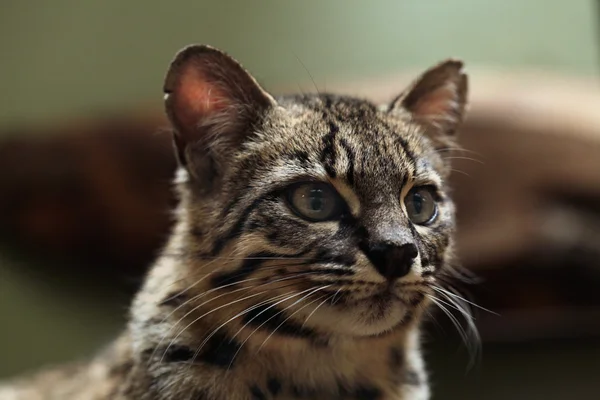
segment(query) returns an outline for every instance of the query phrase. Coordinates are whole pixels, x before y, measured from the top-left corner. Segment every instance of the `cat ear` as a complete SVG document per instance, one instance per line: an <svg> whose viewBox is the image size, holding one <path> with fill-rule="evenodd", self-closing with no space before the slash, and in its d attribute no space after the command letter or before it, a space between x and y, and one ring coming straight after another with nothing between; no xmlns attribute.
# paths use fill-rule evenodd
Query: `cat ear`
<svg viewBox="0 0 600 400"><path fill-rule="evenodd" d="M462 72L463 64L460 60L449 59L429 69L413 82L410 87L392 102L390 110L403 116L408 116L411 120L423 126L426 134L435 140L455 135L457 129L462 121L465 111L468 86L467 76Z"/></svg>
<svg viewBox="0 0 600 400"><path fill-rule="evenodd" d="M203 45L192 45L181 50L172 62L166 76L164 86L166 112L175 130L174 139L180 161L192 175L210 184L220 173L225 161L251 131L254 123L260 119L268 109L276 105L275 100L259 86L255 79L235 60L217 49Z"/></svg>

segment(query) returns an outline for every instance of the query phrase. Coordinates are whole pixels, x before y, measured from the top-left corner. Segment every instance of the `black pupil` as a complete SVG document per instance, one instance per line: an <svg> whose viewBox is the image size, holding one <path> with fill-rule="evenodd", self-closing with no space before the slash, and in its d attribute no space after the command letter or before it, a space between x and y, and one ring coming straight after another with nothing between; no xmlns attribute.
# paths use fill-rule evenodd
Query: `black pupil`
<svg viewBox="0 0 600 400"><path fill-rule="evenodd" d="M413 196L413 204L414 212L417 214L421 214L423 210L424 202L424 198L421 194L417 193L416 192Z"/></svg>
<svg viewBox="0 0 600 400"><path fill-rule="evenodd" d="M322 211L324 207L324 201L323 190L321 189L312 189L310 192L309 202L310 208L313 211Z"/></svg>

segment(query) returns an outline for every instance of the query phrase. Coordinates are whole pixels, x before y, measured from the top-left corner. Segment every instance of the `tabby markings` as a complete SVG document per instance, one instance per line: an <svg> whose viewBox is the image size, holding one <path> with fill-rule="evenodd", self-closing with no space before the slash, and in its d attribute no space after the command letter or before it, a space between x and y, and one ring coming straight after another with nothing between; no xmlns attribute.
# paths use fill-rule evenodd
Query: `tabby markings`
<svg viewBox="0 0 600 400"><path fill-rule="evenodd" d="M277 334L293 337L307 339L319 339L320 335L315 331L302 325L290 320L286 320L286 315L280 310L275 307L271 304L265 304L253 309L244 315L244 322L251 326L260 328L272 331L276 331Z"/></svg>
<svg viewBox="0 0 600 400"><path fill-rule="evenodd" d="M164 354L164 361L171 363L184 362L205 363L223 368L227 368L234 362L234 358L241 348L239 343L233 340L221 333L217 332L212 336L197 354L195 350L183 345L173 345L162 351L156 351L156 355Z"/></svg>

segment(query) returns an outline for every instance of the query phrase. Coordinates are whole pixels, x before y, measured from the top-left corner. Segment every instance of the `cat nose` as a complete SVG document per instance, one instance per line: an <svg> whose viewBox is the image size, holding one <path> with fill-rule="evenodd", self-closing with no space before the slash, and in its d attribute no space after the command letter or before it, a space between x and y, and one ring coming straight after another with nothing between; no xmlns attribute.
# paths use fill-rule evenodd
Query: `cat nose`
<svg viewBox="0 0 600 400"><path fill-rule="evenodd" d="M373 245L369 246L367 256L379 273L389 281L398 279L408 274L412 267L414 260L418 256L418 251L415 245L411 243L401 245L389 243L378 243Z"/></svg>

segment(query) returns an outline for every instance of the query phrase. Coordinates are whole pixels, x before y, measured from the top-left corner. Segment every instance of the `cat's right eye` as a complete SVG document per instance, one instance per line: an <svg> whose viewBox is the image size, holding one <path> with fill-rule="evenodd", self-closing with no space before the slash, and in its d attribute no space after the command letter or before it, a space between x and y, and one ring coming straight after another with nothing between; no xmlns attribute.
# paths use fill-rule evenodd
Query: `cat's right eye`
<svg viewBox="0 0 600 400"><path fill-rule="evenodd" d="M286 192L286 199L291 209L299 216L307 220L314 222L326 221L335 219L341 216L345 206L344 201L335 190L328 184L321 182L307 182L295 184L289 187Z"/></svg>

